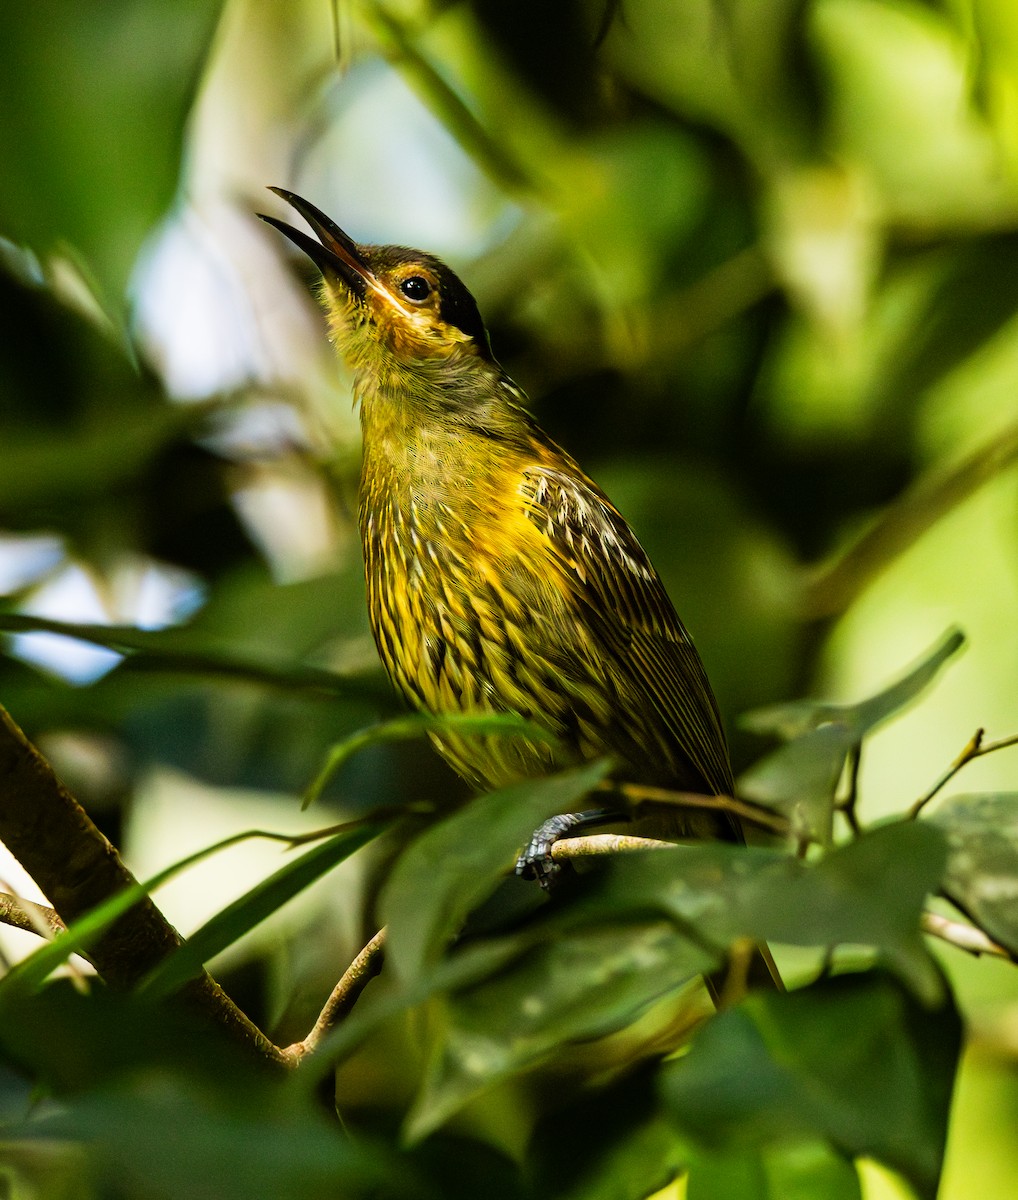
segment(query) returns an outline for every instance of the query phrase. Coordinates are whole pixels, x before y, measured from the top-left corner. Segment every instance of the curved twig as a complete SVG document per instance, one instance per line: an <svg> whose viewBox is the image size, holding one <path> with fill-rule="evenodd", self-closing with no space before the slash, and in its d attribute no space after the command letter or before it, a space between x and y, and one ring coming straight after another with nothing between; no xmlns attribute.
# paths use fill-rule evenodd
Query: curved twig
<svg viewBox="0 0 1018 1200"><path fill-rule="evenodd" d="M348 1014L370 980L378 974L382 967L386 934L384 926L373 936L356 957L331 993L314 1026L305 1038L285 1048L282 1052L289 1065L297 1066L303 1058L313 1053L328 1033Z"/></svg>

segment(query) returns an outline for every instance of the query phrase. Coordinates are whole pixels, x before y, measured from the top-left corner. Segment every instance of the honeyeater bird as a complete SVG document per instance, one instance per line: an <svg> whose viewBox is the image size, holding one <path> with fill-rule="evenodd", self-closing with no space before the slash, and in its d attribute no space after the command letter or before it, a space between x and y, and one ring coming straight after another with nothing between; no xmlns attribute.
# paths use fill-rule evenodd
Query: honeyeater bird
<svg viewBox="0 0 1018 1200"><path fill-rule="evenodd" d="M517 713L554 733L557 744L519 736L434 734L439 753L474 787L489 790L571 761L613 755L621 779L711 795L732 794L732 777L723 725L699 655L636 535L604 493L539 426L523 406L525 396L494 358L477 304L460 279L438 259L415 249L357 244L318 208L291 192L274 188L310 225L318 240L272 217L264 217L314 260L323 277L321 296L335 344L352 369L364 436L359 515L371 627L386 671L410 705L432 713ZM726 812L668 807L669 835L741 840L738 825Z"/></svg>

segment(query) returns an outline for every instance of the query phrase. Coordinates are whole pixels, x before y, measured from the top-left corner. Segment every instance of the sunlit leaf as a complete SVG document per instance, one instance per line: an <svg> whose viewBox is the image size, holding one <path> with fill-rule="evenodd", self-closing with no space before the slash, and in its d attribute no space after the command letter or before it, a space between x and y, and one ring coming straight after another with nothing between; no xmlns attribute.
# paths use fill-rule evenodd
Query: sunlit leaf
<svg viewBox="0 0 1018 1200"><path fill-rule="evenodd" d="M820 1143L793 1142L750 1151L742 1147L732 1150L702 1151L693 1157L685 1200L820 1200L861 1200L862 1195L858 1175L851 1161Z"/></svg>
<svg viewBox="0 0 1018 1200"><path fill-rule="evenodd" d="M793 831L823 844L830 843L836 791L847 756L857 741L854 731L840 720L827 722L799 736L763 758L739 778L738 791L741 796L779 811L789 818Z"/></svg>
<svg viewBox="0 0 1018 1200"><path fill-rule="evenodd" d="M742 723L758 733L775 732L790 740L752 766L739 780L739 793L756 802L778 809L791 818L793 827L825 845L830 839L836 790L849 752L860 744L868 733L908 705L931 683L941 668L964 644L964 634L952 630L903 677L874 696L848 706L801 700L748 713Z"/></svg>
<svg viewBox="0 0 1018 1200"><path fill-rule="evenodd" d="M588 893L556 919L563 926L663 911L719 954L739 938L816 947L854 945L873 947L923 997L932 1002L940 996L940 978L918 932L924 899L939 886L947 853L941 835L905 820L881 827L831 852L815 865L773 850L719 845L698 845L616 857L591 879Z"/></svg>
<svg viewBox="0 0 1018 1200"><path fill-rule="evenodd" d="M964 633L952 629L903 676L873 696L853 704L845 705L809 700L799 700L759 709L744 715L739 722L746 728L761 734L774 733L786 739L798 737L830 723L841 723L858 738L911 703L932 682L943 665L963 647L965 640Z"/></svg>
<svg viewBox="0 0 1018 1200"><path fill-rule="evenodd" d="M925 897L938 884L945 854L941 839L907 821L869 834L811 866L779 852L724 846L690 846L618 857L590 878L575 901L514 936L520 952L494 976L457 989L447 1002L447 1012L427 1080L408 1121L409 1136L422 1137L491 1085L530 1066L555 1048L620 1028L655 1000L719 965L728 947L738 939L769 940L805 946L870 945L928 1002L939 1001L943 985L919 933L919 914ZM652 917L655 912L671 919L666 925Z"/></svg>

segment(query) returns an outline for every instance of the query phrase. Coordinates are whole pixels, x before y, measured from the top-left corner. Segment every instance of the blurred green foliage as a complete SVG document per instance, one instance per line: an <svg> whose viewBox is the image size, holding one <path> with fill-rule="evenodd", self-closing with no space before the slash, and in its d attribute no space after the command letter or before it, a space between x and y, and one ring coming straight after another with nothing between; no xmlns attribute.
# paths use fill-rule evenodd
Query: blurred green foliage
<svg viewBox="0 0 1018 1200"><path fill-rule="evenodd" d="M178 813L191 833L214 809L246 829L245 794L272 796L283 828L336 741L396 713L368 637L353 522L357 428L307 291L253 215L276 183L308 195L360 239L417 243L448 257L477 295L500 360L531 396L542 423L601 481L640 534L700 647L730 727L746 791L822 843L845 833L834 803L848 763L861 823L910 807L981 725L1018 731L1014 458L1018 455L1018 9L1002 0L569 0L555 5L373 0L121 0L95 8L9 3L0 16L0 309L0 593L9 654L0 659L0 698L130 856L158 841L163 867L186 850L155 818L155 791L184 778L205 798ZM569 776L457 809L465 792L424 745L366 734L348 743L320 810L346 816L394 806L409 814L312 909L231 946L309 880L234 881L239 908L207 899L196 956L232 946L212 967L259 1023L298 1038L381 914L392 924L392 962L303 1085L258 1081L170 1008L56 982L9 1007L0 1026L0 1185L21 1196L377 1195L643 1197L687 1171L689 1197L889 1196L853 1160L874 1157L932 1197L940 1172L962 1011L969 1023L941 1196L1004 1198L1018 1161L987 1113L1018 1108L1015 1041L1018 988L1009 968L945 951L942 977L917 932L924 895L936 888L1016 954L1014 760L1004 751L966 769L968 793L804 865L773 849L692 851L682 870L641 857L589 874L556 913L499 879L524 829L585 789ZM838 973L785 996L753 997L700 1029L687 1056L663 1062L691 1026L686 985L747 933L810 948L788 956L792 983L810 983L827 942L868 947L838 954ZM26 634L63 625L124 657L94 682L71 668L71 643L52 643L43 667ZM912 711L887 725L958 647L947 645L889 691L885 685L950 625L966 629L968 649ZM344 1135L314 1112L313 1089L335 1058ZM739 714L763 704L770 718L737 729ZM153 616L152 581L172 593ZM788 740L751 768L774 733Z"/></svg>

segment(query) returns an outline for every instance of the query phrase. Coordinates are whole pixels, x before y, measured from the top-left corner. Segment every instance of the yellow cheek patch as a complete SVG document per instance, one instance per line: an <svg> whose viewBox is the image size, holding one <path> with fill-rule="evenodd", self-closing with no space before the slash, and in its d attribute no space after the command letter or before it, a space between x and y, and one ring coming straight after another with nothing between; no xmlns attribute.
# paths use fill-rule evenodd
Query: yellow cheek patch
<svg viewBox="0 0 1018 1200"><path fill-rule="evenodd" d="M396 310L372 297L369 303L380 340L399 358L422 358L447 357L456 351L476 351L472 338L457 328L442 321L432 309L424 309L407 314L401 310Z"/></svg>

